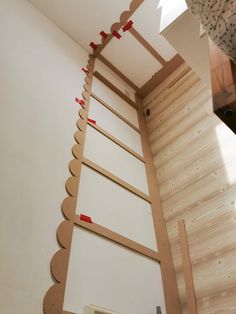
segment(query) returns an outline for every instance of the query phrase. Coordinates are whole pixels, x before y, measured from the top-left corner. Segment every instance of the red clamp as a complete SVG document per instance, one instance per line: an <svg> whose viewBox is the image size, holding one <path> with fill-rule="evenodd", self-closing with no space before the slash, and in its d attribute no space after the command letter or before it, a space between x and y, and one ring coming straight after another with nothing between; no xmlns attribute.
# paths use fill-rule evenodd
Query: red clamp
<svg viewBox="0 0 236 314"><path fill-rule="evenodd" d="M129 30L131 28L132 28L133 25L133 21L131 20L129 21L128 22L128 23L122 27L123 32L125 32Z"/></svg>
<svg viewBox="0 0 236 314"><path fill-rule="evenodd" d="M82 99L78 99L76 96L75 101L80 104L82 108L85 108L85 101Z"/></svg>
<svg viewBox="0 0 236 314"><path fill-rule="evenodd" d="M94 50L96 50L98 47L98 45L93 42L92 42L88 45Z"/></svg>
<svg viewBox="0 0 236 314"><path fill-rule="evenodd" d="M86 70L83 66L82 70L84 73L89 74L89 72L87 68Z"/></svg>
<svg viewBox="0 0 236 314"><path fill-rule="evenodd" d="M88 122L94 124L96 124L96 121L92 119L88 118Z"/></svg>
<svg viewBox="0 0 236 314"><path fill-rule="evenodd" d="M118 39L122 38L121 37L121 36L118 32L114 30L112 33L113 35L114 36Z"/></svg>
<svg viewBox="0 0 236 314"><path fill-rule="evenodd" d="M106 35L108 34L103 31L101 31L100 34L102 37L102 38L106 39L108 35Z"/></svg>
<svg viewBox="0 0 236 314"><path fill-rule="evenodd" d="M92 221L91 217L87 216L83 214L80 214L79 218L81 218L79 219L88 223L92 223Z"/></svg>

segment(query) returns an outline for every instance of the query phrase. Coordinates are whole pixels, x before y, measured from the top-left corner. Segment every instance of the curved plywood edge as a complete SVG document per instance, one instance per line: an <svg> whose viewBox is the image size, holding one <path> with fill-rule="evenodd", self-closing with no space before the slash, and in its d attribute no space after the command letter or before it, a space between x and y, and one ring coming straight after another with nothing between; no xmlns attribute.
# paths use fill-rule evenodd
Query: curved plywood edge
<svg viewBox="0 0 236 314"><path fill-rule="evenodd" d="M43 308L44 314L55 314L62 313L62 311L64 299L65 284L59 283L57 283L50 287L50 288L47 292L44 298L43 303Z"/></svg>
<svg viewBox="0 0 236 314"><path fill-rule="evenodd" d="M76 197L78 192L79 180L79 178L77 178L73 176L69 178L68 179L66 182L65 186L67 193L71 196L72 196Z"/></svg>
<svg viewBox="0 0 236 314"><path fill-rule="evenodd" d="M83 159L82 158L82 151L81 146L83 145L75 144L72 148L72 153L75 158L79 160Z"/></svg>
<svg viewBox="0 0 236 314"><path fill-rule="evenodd" d="M51 273L56 283L47 292L44 298L43 305L44 314L54 314L63 313L63 306L65 290L65 286L68 268L70 251L74 224L75 219L77 198L80 176L80 172L82 164L82 159L85 134L87 123L87 114L89 106L89 102L91 93L91 88L93 75L94 63L95 58L90 54L87 67L89 73L86 73L84 88L82 95L85 103L84 106L86 108L80 110L79 113L80 118L77 122L78 131L74 135L77 144L74 145L72 149L72 153L76 159L73 159L69 164L69 169L72 175L65 183L66 190L69 196L64 199L61 206L61 210L66 220L63 221L58 228L57 233L57 239L59 244L62 248L55 253L51 260L50 267Z"/></svg>
<svg viewBox="0 0 236 314"><path fill-rule="evenodd" d="M129 10L122 12L120 16L119 22L113 23L110 29L110 34L108 34L106 38L102 38L101 43L102 44L98 44L97 48L94 52L94 53L96 56L100 54L101 52L105 47L111 40L113 37L112 33L113 31L117 31L118 32L121 28L121 27L127 23L129 19L143 2L145 1L143 0L132 0L129 7Z"/></svg>
<svg viewBox="0 0 236 314"><path fill-rule="evenodd" d="M86 109L81 109L79 112L79 116L84 120L88 119L87 118L88 113Z"/></svg>
<svg viewBox="0 0 236 314"><path fill-rule="evenodd" d="M76 207L76 203L77 199L73 197L69 196L67 197L66 197L62 203L61 209L63 214L66 219L71 220L73 221L74 219Z"/></svg>
<svg viewBox="0 0 236 314"><path fill-rule="evenodd" d="M73 227L74 226L73 221L68 220L64 220L59 226L57 232L57 239L59 244L64 248L69 248L70 246L71 241L72 237Z"/></svg>
<svg viewBox="0 0 236 314"><path fill-rule="evenodd" d="M82 119L79 119L76 124L77 124L78 129L82 131L84 131L86 126L86 121Z"/></svg>
<svg viewBox="0 0 236 314"><path fill-rule="evenodd" d="M74 159L70 161L69 165L69 169L72 175L78 177L80 176L81 167L80 166L81 164L79 160L78 159Z"/></svg>
<svg viewBox="0 0 236 314"><path fill-rule="evenodd" d="M51 261L50 269L51 267L51 273L54 279L59 283L65 282L67 273L67 268L65 267L68 263L69 262L69 258L70 250L66 249L61 249L55 253Z"/></svg>
<svg viewBox="0 0 236 314"><path fill-rule="evenodd" d="M74 137L76 141L78 144L82 144L83 134L81 131L76 131L76 134L75 132Z"/></svg>

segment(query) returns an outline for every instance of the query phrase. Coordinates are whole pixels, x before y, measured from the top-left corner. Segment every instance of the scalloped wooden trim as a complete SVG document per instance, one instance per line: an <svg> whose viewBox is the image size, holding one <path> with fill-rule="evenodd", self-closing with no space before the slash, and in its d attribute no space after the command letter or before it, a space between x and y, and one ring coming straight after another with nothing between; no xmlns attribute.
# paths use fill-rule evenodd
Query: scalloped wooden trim
<svg viewBox="0 0 236 314"><path fill-rule="evenodd" d="M98 56L105 47L111 40L113 37L112 33L114 32L112 31L116 31L118 32L122 27L122 26L126 24L130 18L139 7L144 1L145 0L132 0L129 6L129 10L123 12L120 16L119 22L117 22L112 25L110 29L110 34L108 34L106 38L102 38L102 43L97 45L99 46L97 48L94 52L95 56Z"/></svg>
<svg viewBox="0 0 236 314"><path fill-rule="evenodd" d="M82 94L85 102L84 109L80 109L79 114L80 118L77 122L78 131L74 135L75 139L78 144L75 144L72 149L72 153L76 159L73 159L68 166L72 176L68 178L65 185L68 196L63 200L61 209L65 219L58 228L57 233L57 239L61 249L56 252L52 258L50 266L52 276L56 283L51 287L50 287L45 296L43 302L43 308L44 314L58 314L64 313L63 308L66 280L69 262L69 258L71 246L73 228L76 215L76 206L82 162L82 158L84 146L85 135L87 124L87 116L91 94L91 90L94 67L94 56L90 55L89 58L87 68L89 71L85 78L84 90Z"/></svg>

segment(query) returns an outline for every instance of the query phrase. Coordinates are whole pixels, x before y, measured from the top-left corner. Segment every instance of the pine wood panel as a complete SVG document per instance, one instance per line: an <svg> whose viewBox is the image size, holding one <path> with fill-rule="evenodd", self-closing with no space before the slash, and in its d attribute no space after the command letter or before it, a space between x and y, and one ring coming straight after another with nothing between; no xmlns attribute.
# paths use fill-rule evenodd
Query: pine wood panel
<svg viewBox="0 0 236 314"><path fill-rule="evenodd" d="M193 273L193 277L197 301L198 313L202 314L219 313L229 314L236 313L236 186L236 136L218 118L213 112L211 93L192 71L187 71L187 65L182 65L178 70L159 86L144 101L144 109L150 109L150 116L146 117L156 173L160 188L161 198L169 235L182 306L182 313L188 313L186 292L184 283L183 268L177 222L183 218L185 221Z"/></svg>

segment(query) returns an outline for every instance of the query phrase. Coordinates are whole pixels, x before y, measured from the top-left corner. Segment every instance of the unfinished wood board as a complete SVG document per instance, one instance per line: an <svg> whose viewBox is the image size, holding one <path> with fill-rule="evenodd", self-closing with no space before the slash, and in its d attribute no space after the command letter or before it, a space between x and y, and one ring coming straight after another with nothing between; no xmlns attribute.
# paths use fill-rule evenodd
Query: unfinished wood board
<svg viewBox="0 0 236 314"><path fill-rule="evenodd" d="M166 307L167 313L172 313L181 314L181 309L179 295L173 261L172 259L170 245L167 232L161 201L159 187L155 175L155 169L153 163L150 145L148 139L148 135L147 126L145 122L145 118L142 106L142 103L137 96L137 103L139 106L139 113L138 111L140 127L142 131L141 135L142 139L142 144L145 158L146 162L145 164L149 190L151 201L151 205L156 237L160 239L158 248L162 258L161 269Z"/></svg>
<svg viewBox="0 0 236 314"><path fill-rule="evenodd" d="M84 153L84 157L88 159L107 170L113 174L141 191L146 194L148 194L147 182L144 163L119 146L113 142L96 130L89 125L88 126L86 136Z"/></svg>
<svg viewBox="0 0 236 314"><path fill-rule="evenodd" d="M140 88L158 71L163 67L134 37L128 32L122 34L122 39L118 40L114 37L109 44L105 48L102 52L102 56L103 56L115 66L132 81L136 85Z"/></svg>
<svg viewBox="0 0 236 314"><path fill-rule="evenodd" d="M192 314L197 314L196 296L195 295L194 285L192 272L192 268L190 255L187 236L185 227L185 223L184 220L180 220L179 222L178 220L179 238L181 248L183 267L184 277L185 281L185 285L187 297L187 302L188 312Z"/></svg>
<svg viewBox="0 0 236 314"><path fill-rule="evenodd" d="M164 314L166 314L162 290L162 283L159 263L158 263L111 242L90 232L79 228L74 229L73 239L65 298L64 303L64 310L79 314L83 312L84 306L88 304L95 304L105 308L109 308L122 314L132 314L155 313L156 306L160 305Z"/></svg>
<svg viewBox="0 0 236 314"><path fill-rule="evenodd" d="M105 102L118 112L125 118L133 124L138 128L138 124L137 111L129 104L108 87L106 85L96 78L95 77L93 81L92 92L95 94L99 97Z"/></svg>
<svg viewBox="0 0 236 314"><path fill-rule="evenodd" d="M137 11L133 14L132 19L134 22L134 27L157 52L167 61L173 58L177 53L176 51L163 36L159 34L160 32L160 25L161 21L162 9L156 0L148 0L143 3ZM145 24L144 22L145 19Z"/></svg>
<svg viewBox="0 0 236 314"><path fill-rule="evenodd" d="M106 108L96 100L92 97L90 105L90 116L96 119L98 125L110 134L125 144L139 154L143 156L141 144L140 134L128 125L113 113Z"/></svg>
<svg viewBox="0 0 236 314"><path fill-rule="evenodd" d="M152 93L146 100L147 107L151 107L151 114L147 120L157 177L159 181L162 203L165 215L178 282L183 309L183 313L187 313L187 304L178 234L177 221L184 218L188 232L188 241L191 254L192 266L198 310L198 314L213 313L234 313L236 309L236 271L235 267L236 249L235 241L236 235L235 221L236 195L235 163L236 159L235 136L213 113L211 93L193 72L186 73L172 88L167 87L183 70L184 66L178 71Z"/></svg>
<svg viewBox="0 0 236 314"><path fill-rule="evenodd" d="M118 185L112 181L84 165L82 168L79 195L78 194L79 200L76 210L77 214L82 213L91 217L93 221L103 226L128 238L152 249L157 251L157 246L155 236L151 210L150 204L144 200Z"/></svg>

